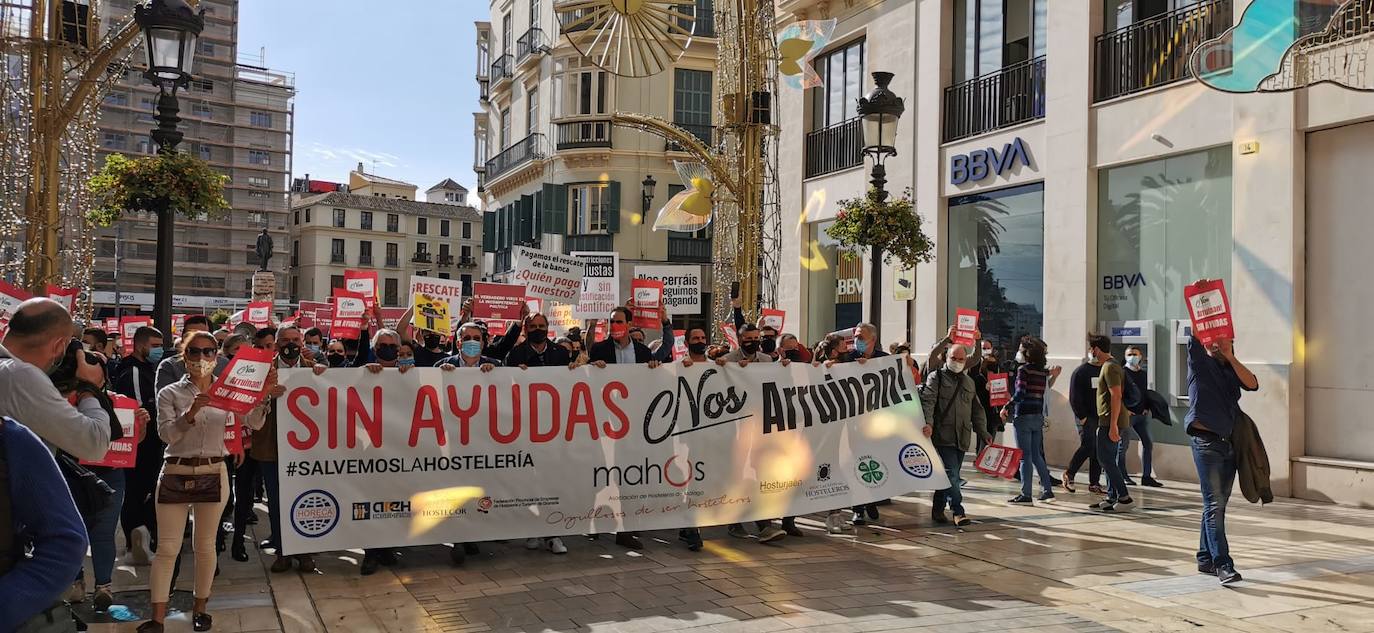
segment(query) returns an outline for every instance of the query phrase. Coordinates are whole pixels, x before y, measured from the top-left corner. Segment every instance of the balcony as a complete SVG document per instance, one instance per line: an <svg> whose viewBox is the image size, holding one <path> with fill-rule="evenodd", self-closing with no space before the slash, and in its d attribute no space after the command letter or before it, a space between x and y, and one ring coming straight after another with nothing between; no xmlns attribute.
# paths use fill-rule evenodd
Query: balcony
<svg viewBox="0 0 1374 633"><path fill-rule="evenodd" d="M606 234L600 234L596 235L567 235L564 241L564 254L576 251L598 251L605 252L614 250L613 245L613 236Z"/></svg>
<svg viewBox="0 0 1374 633"><path fill-rule="evenodd" d="M516 53L517 65L522 66L529 60L537 59L539 55L547 52L549 47L543 30L537 27L532 27L516 40Z"/></svg>
<svg viewBox="0 0 1374 633"><path fill-rule="evenodd" d="M333 264L345 264L345 257L344 253L340 252L331 252L330 261Z"/></svg>
<svg viewBox="0 0 1374 633"><path fill-rule="evenodd" d="M468 256L460 257L458 264L461 267L473 267L477 265L475 258Z"/></svg>
<svg viewBox="0 0 1374 633"><path fill-rule="evenodd" d="M708 263L712 262L712 240L693 237L677 237L670 234L668 238L668 262L687 262Z"/></svg>
<svg viewBox="0 0 1374 633"><path fill-rule="evenodd" d="M608 118L556 122L556 149L560 151L574 149L597 148L607 148L612 147L611 136L612 123Z"/></svg>
<svg viewBox="0 0 1374 633"><path fill-rule="evenodd" d="M398 258L395 256L388 256L386 260L386 267L395 268L399 266Z"/></svg>
<svg viewBox="0 0 1374 633"><path fill-rule="evenodd" d="M590 28L592 24L596 22L596 10L593 8L583 8L570 11L558 11L558 15L561 33L571 33L584 31Z"/></svg>
<svg viewBox="0 0 1374 633"><path fill-rule="evenodd" d="M696 137L701 143L710 148L715 145L716 130L714 126L702 124L696 124L680 123L674 122L674 126L680 128ZM681 145L671 140L665 141L665 151L670 152L683 152L684 150Z"/></svg>
<svg viewBox="0 0 1374 633"><path fill-rule="evenodd" d="M862 165L864 144L860 117L856 117L806 134L804 147L804 178L810 178L843 170Z"/></svg>
<svg viewBox="0 0 1374 633"><path fill-rule="evenodd" d="M1172 11L1095 37L1095 101L1099 102L1191 78L1187 63L1193 51L1205 41L1219 36L1233 25L1232 0L1208 0Z"/></svg>
<svg viewBox="0 0 1374 633"><path fill-rule="evenodd" d="M944 95L944 140L948 142L970 137L1045 117L1045 96L1046 58L1042 56L1003 68L998 71L946 88Z"/></svg>
<svg viewBox="0 0 1374 633"><path fill-rule="evenodd" d="M437 261L437 265L440 267L451 267L454 263L454 258L452 255L444 254L440 254Z"/></svg>
<svg viewBox="0 0 1374 633"><path fill-rule="evenodd" d="M543 134L536 133L528 136L498 154L487 162L485 168L485 176L488 181L492 181L515 168L536 159L544 159L547 154L546 140Z"/></svg>
<svg viewBox="0 0 1374 633"><path fill-rule="evenodd" d="M363 254L359 256L359 266L371 266L373 262L373 257L369 254Z"/></svg>
<svg viewBox="0 0 1374 633"><path fill-rule="evenodd" d="M510 80L513 75L512 57L507 54L497 57L490 67L490 78L491 86L493 90L503 82Z"/></svg>
<svg viewBox="0 0 1374 633"><path fill-rule="evenodd" d="M414 253L411 261L414 263L428 264L432 263L432 255L428 252L422 251Z"/></svg>

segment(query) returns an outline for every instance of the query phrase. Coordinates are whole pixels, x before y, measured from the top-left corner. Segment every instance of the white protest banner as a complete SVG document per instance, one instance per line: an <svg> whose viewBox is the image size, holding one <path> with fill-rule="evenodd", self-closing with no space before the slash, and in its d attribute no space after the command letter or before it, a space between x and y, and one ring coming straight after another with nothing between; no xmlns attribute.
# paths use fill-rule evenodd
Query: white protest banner
<svg viewBox="0 0 1374 633"><path fill-rule="evenodd" d="M286 394L279 400L278 438L284 553L291 554L348 549L707 526L825 511L948 486L941 462L917 421L923 419L909 366L904 358L890 357L817 368L805 363L720 368L712 364L610 367L453 370L426 368L372 374L360 369L334 369L317 376L308 370L282 370Z"/></svg>
<svg viewBox="0 0 1374 633"><path fill-rule="evenodd" d="M549 326L551 331L556 333L560 336L565 336L570 328L583 326L582 320L575 318L572 314L574 306L566 304L555 304L545 315L549 322Z"/></svg>
<svg viewBox="0 0 1374 633"><path fill-rule="evenodd" d="M581 291L584 263L578 258L521 247L515 247L513 253L514 263L514 273L512 281L516 284L525 286L525 297L539 299L555 303L575 303Z"/></svg>
<svg viewBox="0 0 1374 633"><path fill-rule="evenodd" d="M641 265L635 267L635 277L660 281L664 284L664 304L667 308L669 315L696 315L702 312L701 300L702 286L700 265L671 265L657 266Z"/></svg>
<svg viewBox="0 0 1374 633"><path fill-rule="evenodd" d="M410 280L409 296L413 297L418 293L422 293L436 299L445 299L448 303L448 314L450 315L453 328L462 325L456 322L462 306L462 284L460 280L445 279L425 276L411 275Z"/></svg>
<svg viewBox="0 0 1374 633"><path fill-rule="evenodd" d="M574 251L569 254L584 262L584 267L580 298L575 304L573 316L580 319L591 319L604 318L616 307L622 304L620 300L619 267L619 254L615 252L596 252Z"/></svg>

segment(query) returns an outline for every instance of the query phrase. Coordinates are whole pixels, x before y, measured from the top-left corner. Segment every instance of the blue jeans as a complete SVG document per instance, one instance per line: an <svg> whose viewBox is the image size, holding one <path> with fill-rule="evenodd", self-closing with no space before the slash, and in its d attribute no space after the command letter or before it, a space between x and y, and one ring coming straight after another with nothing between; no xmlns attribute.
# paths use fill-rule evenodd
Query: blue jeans
<svg viewBox="0 0 1374 633"><path fill-rule="evenodd" d="M960 516L965 514L962 500L960 471L964 457L964 452L955 447L943 446L935 446L936 450L943 463L946 475L951 484L949 488L934 492L933 508L934 512L943 512L947 502L950 509L955 516Z"/></svg>
<svg viewBox="0 0 1374 633"><path fill-rule="evenodd" d="M1038 473L1043 491L1051 494L1053 489L1052 478L1046 462L1043 443L1044 433L1044 416L1039 414L1017 415L1013 421L1018 448L1022 450L1023 454L1020 466L1021 495L1031 497L1033 473Z"/></svg>
<svg viewBox="0 0 1374 633"><path fill-rule="evenodd" d="M1225 519L1226 509L1237 474L1237 459L1232 442L1213 435L1203 437L1191 436L1192 452L1199 479L1203 505L1199 547L1196 557L1199 563L1211 563L1218 567L1228 567L1233 565L1225 530Z"/></svg>
<svg viewBox="0 0 1374 633"><path fill-rule="evenodd" d="M1136 436L1140 441L1142 448L1141 454L1142 464L1142 478L1152 477L1152 450L1153 444L1149 429L1152 417L1144 415L1132 415L1131 420L1131 428ZM1130 451L1130 440L1128 432L1123 429L1118 461L1121 472L1128 477L1127 458Z"/></svg>
<svg viewBox="0 0 1374 633"><path fill-rule="evenodd" d="M1119 465L1119 459L1120 441L1114 442L1110 439L1110 424L1099 424L1096 441L1098 458L1107 480L1107 501L1131 498L1125 484L1124 474ZM1118 428L1118 432L1124 434L1130 430Z"/></svg>
<svg viewBox="0 0 1374 633"><path fill-rule="evenodd" d="M116 551L115 534L122 509L125 492L125 474L123 469L99 467L88 468L114 490L107 506L93 517L83 517L87 527L92 559L92 564L95 586L111 584ZM84 578L84 572L79 572L77 578Z"/></svg>
<svg viewBox="0 0 1374 633"><path fill-rule="evenodd" d="M271 530L271 534L269 538L270 546L280 552L281 546L281 531L279 511L279 503L280 493L278 463L274 461L270 462L258 461L259 473L264 481L267 494L269 521Z"/></svg>

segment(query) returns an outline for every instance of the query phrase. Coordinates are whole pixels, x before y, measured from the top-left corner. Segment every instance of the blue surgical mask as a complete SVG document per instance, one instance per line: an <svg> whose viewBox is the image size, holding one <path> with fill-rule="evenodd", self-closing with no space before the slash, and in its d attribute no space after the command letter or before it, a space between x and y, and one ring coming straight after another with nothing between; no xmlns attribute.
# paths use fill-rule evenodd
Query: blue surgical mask
<svg viewBox="0 0 1374 633"><path fill-rule="evenodd" d="M402 358L398 359L397 363L399 367L411 367L415 366L415 360L412 356L411 358Z"/></svg>
<svg viewBox="0 0 1374 633"><path fill-rule="evenodd" d="M856 338L854 341L854 347L857 352L862 355L867 353L868 349L868 343L863 339Z"/></svg>
<svg viewBox="0 0 1374 633"><path fill-rule="evenodd" d="M151 363L156 364L162 359L165 351L163 347L152 347L147 354L148 358Z"/></svg>
<svg viewBox="0 0 1374 633"><path fill-rule="evenodd" d="M480 355L482 350L481 341L471 340L461 342L461 354L468 357L476 357Z"/></svg>
<svg viewBox="0 0 1374 633"><path fill-rule="evenodd" d="M320 346L316 345L307 344L305 349L309 350L312 356L317 358L321 356L322 352Z"/></svg>

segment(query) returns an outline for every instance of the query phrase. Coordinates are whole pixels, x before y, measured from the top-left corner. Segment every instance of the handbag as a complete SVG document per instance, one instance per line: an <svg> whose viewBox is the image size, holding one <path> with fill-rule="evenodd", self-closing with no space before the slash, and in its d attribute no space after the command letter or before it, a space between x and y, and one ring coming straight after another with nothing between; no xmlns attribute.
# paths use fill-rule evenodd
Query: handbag
<svg viewBox="0 0 1374 633"><path fill-rule="evenodd" d="M220 473L194 474L172 474L164 472L159 479L157 499L158 504L173 504L218 503L221 498L221 477Z"/></svg>
<svg viewBox="0 0 1374 633"><path fill-rule="evenodd" d="M57 465L67 484L75 504L81 516L87 521L91 521L110 504L115 492L107 483L94 473L79 463L77 459L67 453L59 451L56 456Z"/></svg>

